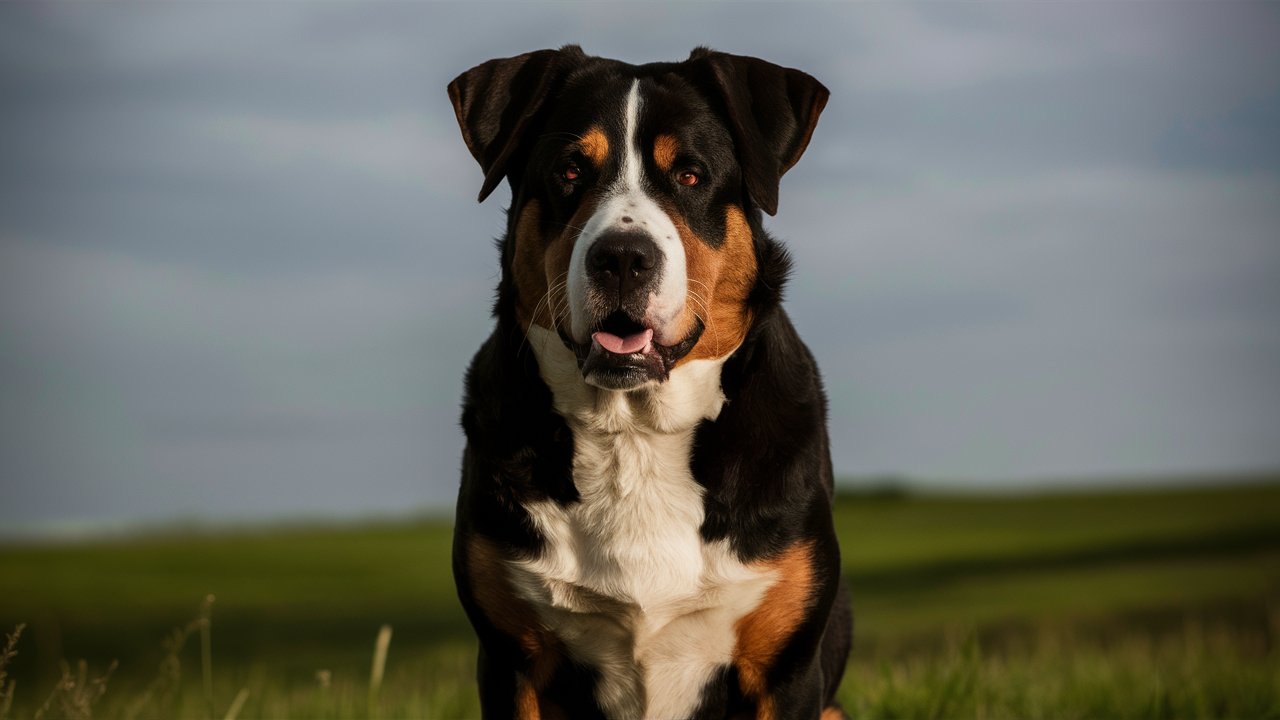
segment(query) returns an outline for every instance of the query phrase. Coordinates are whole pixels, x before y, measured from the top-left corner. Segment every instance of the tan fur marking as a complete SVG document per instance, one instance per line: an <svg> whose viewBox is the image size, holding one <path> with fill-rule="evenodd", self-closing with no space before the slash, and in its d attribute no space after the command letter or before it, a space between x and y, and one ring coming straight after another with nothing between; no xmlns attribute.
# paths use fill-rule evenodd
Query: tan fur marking
<svg viewBox="0 0 1280 720"><path fill-rule="evenodd" d="M654 142L653 154L655 162L660 169L665 172L670 172L673 166L679 150L679 146L678 142L674 136L667 134L658 135Z"/></svg>
<svg viewBox="0 0 1280 720"><path fill-rule="evenodd" d="M544 271L545 287L550 289L538 319L538 324L549 329L557 329L563 321L567 321L569 310L566 282L573 251L582 227L586 225L598 204L598 197L593 193L588 193L579 204L578 208L565 226L547 244L541 265Z"/></svg>
<svg viewBox="0 0 1280 720"><path fill-rule="evenodd" d="M522 720L541 720L541 716L537 693L533 686L523 676L519 676L517 680L516 717Z"/></svg>
<svg viewBox="0 0 1280 720"><path fill-rule="evenodd" d="M539 256L544 250L540 230L540 204L535 200L531 200L521 209L515 232L515 248L512 268L517 292L516 316L521 326L527 331L531 324L549 324L542 318L549 318L546 296L548 285L545 273L541 271L543 263Z"/></svg>
<svg viewBox="0 0 1280 720"><path fill-rule="evenodd" d="M680 235L686 254L686 267L689 284L686 310L682 326L682 333L690 332L694 327L695 315L702 318L706 328L698 343L676 366L693 359L719 358L729 354L744 340L753 318L744 305L758 275L752 234L741 207L729 206L726 211L726 230L723 244L717 249L711 248L689 229L677 212L668 211Z"/></svg>
<svg viewBox="0 0 1280 720"><path fill-rule="evenodd" d="M586 156L597 169L603 166L608 156L609 150L609 143L607 137L602 129L598 127L591 127L581 138L578 143L580 151Z"/></svg>
<svg viewBox="0 0 1280 720"><path fill-rule="evenodd" d="M562 654L556 639L542 628L532 607L516 595L506 574L502 555L494 543L478 535L471 538L468 547L468 568L473 596L487 617L499 631L517 640L526 655L527 665L516 677L516 716L522 720L539 720L556 715L555 708L549 708L539 697L540 692L550 680Z"/></svg>
<svg viewBox="0 0 1280 720"><path fill-rule="evenodd" d="M847 716L839 709L833 706L829 706L823 710L820 716L820 720L847 720Z"/></svg>
<svg viewBox="0 0 1280 720"><path fill-rule="evenodd" d="M766 682L767 674L775 658L803 620L812 598L813 571L812 562L812 542L799 542L774 558L758 563L757 568L777 572L777 579L767 591L756 609L739 620L736 627L738 638L735 656L741 687L745 695L755 701L757 706L756 720L772 720L776 715L776 707Z"/></svg>
<svg viewBox="0 0 1280 720"><path fill-rule="evenodd" d="M595 209L596 203L593 197L587 196L563 232L550 238L543 237L540 228L540 207L536 200L531 200L521 211L516 229L515 249L512 268L517 292L516 313L518 322L526 332L532 324L555 330L556 318L564 316L567 312L564 283L577 233L573 228L582 227Z"/></svg>

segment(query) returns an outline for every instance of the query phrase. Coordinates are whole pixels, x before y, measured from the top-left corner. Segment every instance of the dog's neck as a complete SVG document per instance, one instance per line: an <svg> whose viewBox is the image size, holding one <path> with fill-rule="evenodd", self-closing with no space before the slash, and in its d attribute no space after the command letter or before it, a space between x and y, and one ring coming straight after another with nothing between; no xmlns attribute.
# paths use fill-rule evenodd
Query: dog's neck
<svg viewBox="0 0 1280 720"><path fill-rule="evenodd" d="M552 392L554 409L575 428L593 433L610 434L633 432L672 434L689 432L702 421L716 419L726 399L719 382L725 358L689 361L674 369L665 382L648 384L634 390L618 391L598 388L584 382L575 357L556 333L534 324L526 335L537 359L541 377Z"/></svg>

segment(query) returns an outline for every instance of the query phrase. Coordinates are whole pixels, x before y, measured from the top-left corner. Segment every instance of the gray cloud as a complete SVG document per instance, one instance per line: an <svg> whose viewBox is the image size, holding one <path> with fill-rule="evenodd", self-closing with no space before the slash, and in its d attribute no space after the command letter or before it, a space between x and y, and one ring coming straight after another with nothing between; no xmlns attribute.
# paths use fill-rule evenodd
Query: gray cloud
<svg viewBox="0 0 1280 720"><path fill-rule="evenodd" d="M840 473L898 472L946 480L1015 482L1049 476L1268 468L1280 465L1280 209L1280 87L1279 12L1269 4L735 4L643 4L282 4L0 5L0 273L0 470L5 525L198 515L222 517L391 511L450 503L462 441L455 423L463 368L488 329L503 194L476 206L480 174L460 140L442 87L457 73L485 59L577 41L590 51L636 62L678 58L700 43L808 69L834 90L809 154L785 179L780 214L769 226L793 246L798 263L787 306L825 368Z"/></svg>

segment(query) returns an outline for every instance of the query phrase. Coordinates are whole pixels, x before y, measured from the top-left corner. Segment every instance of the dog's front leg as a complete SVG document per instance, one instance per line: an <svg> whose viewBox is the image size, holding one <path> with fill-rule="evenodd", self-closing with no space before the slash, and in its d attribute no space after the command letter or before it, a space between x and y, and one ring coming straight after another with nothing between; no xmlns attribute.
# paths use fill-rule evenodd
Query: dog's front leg
<svg viewBox="0 0 1280 720"><path fill-rule="evenodd" d="M482 717L486 720L538 717L524 712L517 714L518 710L517 696L524 689L520 686L527 684L518 680L518 673L511 665L509 658L504 657L502 652L496 653L487 651L483 642L479 650L476 675L482 710Z"/></svg>
<svg viewBox="0 0 1280 720"><path fill-rule="evenodd" d="M502 642L496 647L486 647L486 643L481 643L477 666L477 682L479 687L483 719L490 720L514 718L521 720L534 720L556 715L541 696L548 679L547 664L537 657L529 658L508 643Z"/></svg>

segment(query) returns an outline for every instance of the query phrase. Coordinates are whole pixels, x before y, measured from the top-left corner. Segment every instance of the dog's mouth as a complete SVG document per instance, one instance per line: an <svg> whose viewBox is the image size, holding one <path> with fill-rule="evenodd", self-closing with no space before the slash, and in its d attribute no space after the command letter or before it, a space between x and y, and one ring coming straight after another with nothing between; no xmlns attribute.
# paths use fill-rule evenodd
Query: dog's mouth
<svg viewBox="0 0 1280 720"><path fill-rule="evenodd" d="M697 343L704 329L702 319L697 319L693 328L681 341L672 345L661 345L654 340L654 330L620 310L612 313L597 324L588 343L577 343L561 329L560 335L563 342L574 353L585 381L598 387L614 390L626 390L633 389L649 381L665 381L674 365L689 353Z"/></svg>

